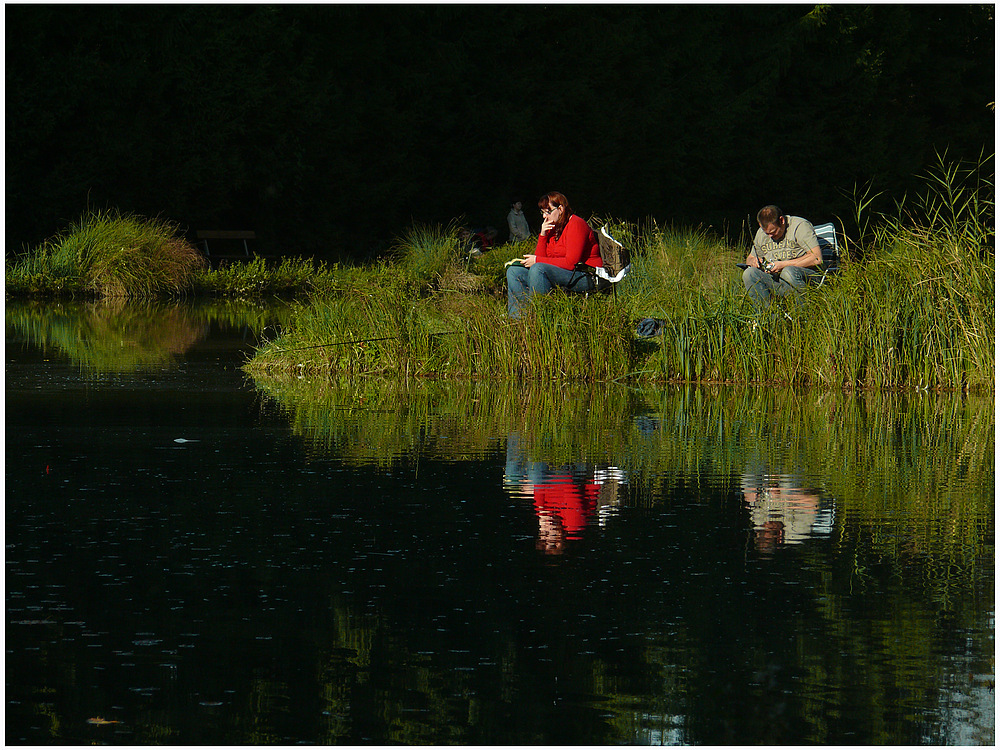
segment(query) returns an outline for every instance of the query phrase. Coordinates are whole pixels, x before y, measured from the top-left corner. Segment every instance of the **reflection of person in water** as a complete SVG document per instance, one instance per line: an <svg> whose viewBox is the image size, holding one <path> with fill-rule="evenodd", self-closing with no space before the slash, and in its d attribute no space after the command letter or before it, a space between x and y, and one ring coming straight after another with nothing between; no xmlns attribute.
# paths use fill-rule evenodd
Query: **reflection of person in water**
<svg viewBox="0 0 1000 750"><path fill-rule="evenodd" d="M820 523L820 500L818 495L800 487L792 477L785 475L770 475L759 473L747 473L742 477L741 486L744 500L750 512L751 521L755 530L757 551L770 552L780 545L799 544L815 534L824 525Z"/></svg>
<svg viewBox="0 0 1000 750"><path fill-rule="evenodd" d="M569 474L552 474L545 482L534 485L534 505L539 524L539 540L536 547L547 554L561 554L566 541L580 539L589 519L595 513L600 485L592 483L575 483Z"/></svg>
<svg viewBox="0 0 1000 750"><path fill-rule="evenodd" d="M539 526L538 549L548 554L562 554L567 541L581 539L583 531L596 513L602 484L592 474L587 478L586 466L551 468L543 462L528 461L517 434L511 434L508 438L506 467L504 480L506 488L513 494L532 499Z"/></svg>

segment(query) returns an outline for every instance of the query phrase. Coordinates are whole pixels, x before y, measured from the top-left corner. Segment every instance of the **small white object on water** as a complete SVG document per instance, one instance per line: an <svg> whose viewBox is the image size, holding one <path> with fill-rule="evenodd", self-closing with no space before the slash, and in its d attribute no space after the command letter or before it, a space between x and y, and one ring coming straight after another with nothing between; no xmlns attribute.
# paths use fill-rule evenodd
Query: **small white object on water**
<svg viewBox="0 0 1000 750"><path fill-rule="evenodd" d="M198 440L193 440L181 438L178 438L173 441L176 443L182 444L192 442L201 442Z"/></svg>

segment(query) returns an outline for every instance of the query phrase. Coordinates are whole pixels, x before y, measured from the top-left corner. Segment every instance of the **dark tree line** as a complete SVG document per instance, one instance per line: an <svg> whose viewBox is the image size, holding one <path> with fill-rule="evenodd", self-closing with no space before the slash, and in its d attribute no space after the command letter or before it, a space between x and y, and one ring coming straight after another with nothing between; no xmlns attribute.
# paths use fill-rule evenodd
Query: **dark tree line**
<svg viewBox="0 0 1000 750"><path fill-rule="evenodd" d="M188 228L255 228L270 251L359 257L384 246L413 222L441 224L458 215L502 228L509 200L518 195L529 203L550 188L566 192L580 213L740 229L749 214L768 201L819 221L852 214L850 192L869 181L898 197L940 152L974 161L994 150L994 7L981 5L685 6L439 6L23 5L6 7L7 249L36 244L91 207L113 207L168 219Z"/></svg>

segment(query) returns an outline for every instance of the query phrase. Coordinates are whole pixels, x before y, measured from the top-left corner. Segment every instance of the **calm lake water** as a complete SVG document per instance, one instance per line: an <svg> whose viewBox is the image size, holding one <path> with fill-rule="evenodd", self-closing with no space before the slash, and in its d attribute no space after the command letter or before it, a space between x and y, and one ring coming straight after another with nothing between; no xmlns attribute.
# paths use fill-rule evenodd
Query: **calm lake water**
<svg viewBox="0 0 1000 750"><path fill-rule="evenodd" d="M295 744L994 744L994 398L943 394L853 394L736 389L521 386L435 382L252 380L239 368L263 327L279 324L287 309L229 306L6 305L6 743L10 744Z"/></svg>

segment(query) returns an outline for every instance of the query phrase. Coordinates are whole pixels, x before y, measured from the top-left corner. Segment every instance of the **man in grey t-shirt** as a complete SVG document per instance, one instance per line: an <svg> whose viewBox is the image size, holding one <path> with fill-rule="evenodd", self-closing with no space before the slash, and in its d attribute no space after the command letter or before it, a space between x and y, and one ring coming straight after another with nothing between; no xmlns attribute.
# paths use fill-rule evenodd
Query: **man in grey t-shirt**
<svg viewBox="0 0 1000 750"><path fill-rule="evenodd" d="M759 211L757 217L759 228L755 236L752 249L746 260L747 267L743 274L743 281L749 297L760 306L768 306L772 294L784 297L806 286L810 277L822 263L822 254L813 224L801 217L787 216L777 206L767 205Z"/></svg>

